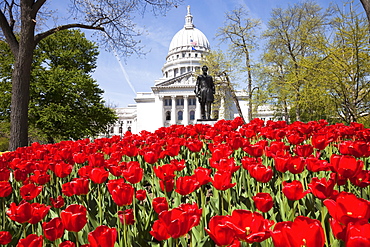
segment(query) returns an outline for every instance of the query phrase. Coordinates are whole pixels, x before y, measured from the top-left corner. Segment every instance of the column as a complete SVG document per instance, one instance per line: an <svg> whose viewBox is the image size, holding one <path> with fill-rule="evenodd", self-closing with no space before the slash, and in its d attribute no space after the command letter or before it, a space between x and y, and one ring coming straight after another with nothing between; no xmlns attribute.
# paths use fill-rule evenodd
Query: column
<svg viewBox="0 0 370 247"><path fill-rule="evenodd" d="M171 125L176 124L176 96L171 96L172 103L171 114L171 122L170 120Z"/></svg>
<svg viewBox="0 0 370 247"><path fill-rule="evenodd" d="M160 118L161 116L161 123L163 127L165 122L165 117L164 113L165 115L164 106L164 101L163 103L164 99L164 96L160 95L159 98L160 103L161 107L161 113Z"/></svg>
<svg viewBox="0 0 370 247"><path fill-rule="evenodd" d="M188 99L188 95L185 95L184 98L184 107L183 118L183 122L185 126L189 124L189 109L188 105L189 105Z"/></svg>
<svg viewBox="0 0 370 247"><path fill-rule="evenodd" d="M219 119L225 119L225 99L222 95L221 99L219 111Z"/></svg>
<svg viewBox="0 0 370 247"><path fill-rule="evenodd" d="M200 104L198 100L196 100L196 107L195 118L196 120L201 119L201 113Z"/></svg>

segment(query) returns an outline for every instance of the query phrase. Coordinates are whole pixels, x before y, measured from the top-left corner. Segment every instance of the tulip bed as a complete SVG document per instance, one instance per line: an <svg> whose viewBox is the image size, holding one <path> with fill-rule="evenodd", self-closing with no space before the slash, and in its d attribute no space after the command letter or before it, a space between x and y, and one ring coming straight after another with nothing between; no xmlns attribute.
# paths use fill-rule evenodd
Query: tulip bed
<svg viewBox="0 0 370 247"><path fill-rule="evenodd" d="M65 141L55 144L41 145L37 143L0 155L0 245L36 247L47 246L82 246L86 247L141 246L195 246L273 246L277 247L370 246L370 177L369 166L370 146L370 130L357 123L346 126L342 124L330 125L324 120L306 123L296 122L289 125L282 121L264 121L255 119L246 125L238 118L231 121L220 120L213 126L206 125L172 126L159 129L153 133L143 131L138 136L128 132L122 137L103 138L94 140Z"/></svg>

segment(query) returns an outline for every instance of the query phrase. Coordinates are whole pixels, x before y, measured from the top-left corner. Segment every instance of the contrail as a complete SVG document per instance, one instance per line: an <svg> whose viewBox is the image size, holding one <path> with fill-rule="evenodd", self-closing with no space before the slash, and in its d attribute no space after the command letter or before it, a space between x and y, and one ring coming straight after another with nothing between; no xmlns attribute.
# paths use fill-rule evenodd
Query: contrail
<svg viewBox="0 0 370 247"><path fill-rule="evenodd" d="M122 64L122 63L115 49L113 49L114 53L115 56L120 66L124 76L127 82L135 95L136 95L136 92L131 82L130 81L129 77L123 65Z"/></svg>

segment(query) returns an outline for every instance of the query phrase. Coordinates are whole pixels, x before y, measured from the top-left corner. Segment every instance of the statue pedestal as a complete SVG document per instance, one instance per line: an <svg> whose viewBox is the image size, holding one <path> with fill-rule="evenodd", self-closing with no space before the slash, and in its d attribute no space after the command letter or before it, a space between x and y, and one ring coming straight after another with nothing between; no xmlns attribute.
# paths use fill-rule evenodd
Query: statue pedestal
<svg viewBox="0 0 370 247"><path fill-rule="evenodd" d="M213 125L219 120L217 119L197 119L196 122L196 124L206 124L214 126Z"/></svg>

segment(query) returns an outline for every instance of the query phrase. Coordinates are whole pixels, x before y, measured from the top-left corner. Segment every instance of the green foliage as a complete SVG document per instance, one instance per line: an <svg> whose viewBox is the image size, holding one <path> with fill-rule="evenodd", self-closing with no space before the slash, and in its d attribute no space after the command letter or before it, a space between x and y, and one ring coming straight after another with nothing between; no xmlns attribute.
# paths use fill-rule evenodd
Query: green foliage
<svg viewBox="0 0 370 247"><path fill-rule="evenodd" d="M51 142L69 139L78 139L86 137L92 137L105 130L106 126L115 122L116 118L114 111L105 106L102 97L103 91L99 88L97 83L92 79L90 74L95 69L98 52L96 45L86 39L83 33L77 30L64 30L56 33L41 41L35 51L34 58L31 81L31 87L29 109L29 121L32 139L38 140L44 140ZM8 113L10 104L10 92L3 89L11 87L10 80L5 80L1 89L7 97L1 101L1 113ZM9 114L1 114L2 117L8 119ZM9 50L1 49L5 52L9 52Z"/></svg>

